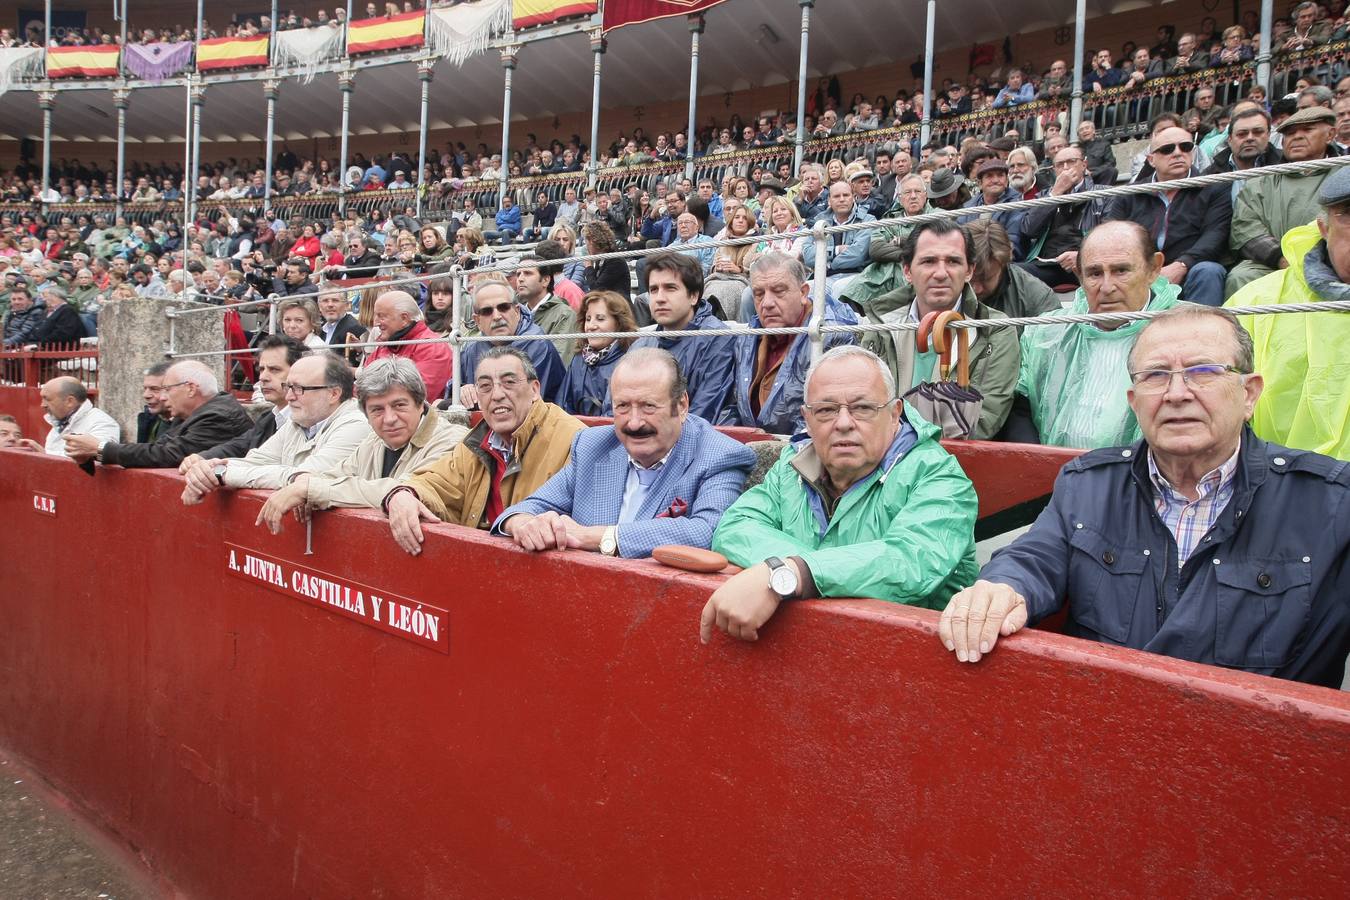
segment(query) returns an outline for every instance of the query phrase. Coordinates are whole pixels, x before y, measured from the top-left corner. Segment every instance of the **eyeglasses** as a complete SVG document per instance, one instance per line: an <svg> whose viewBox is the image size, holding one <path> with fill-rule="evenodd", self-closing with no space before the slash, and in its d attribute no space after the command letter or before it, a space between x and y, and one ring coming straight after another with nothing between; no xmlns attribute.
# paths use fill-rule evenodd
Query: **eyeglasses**
<svg viewBox="0 0 1350 900"><path fill-rule="evenodd" d="M1053 168L1066 168L1075 165L1084 161L1083 157L1060 160L1053 162Z"/></svg>
<svg viewBox="0 0 1350 900"><path fill-rule="evenodd" d="M496 379L486 377L477 379L475 385L478 392L489 396L495 387L499 386L504 390L510 392L519 387L522 382L520 377L512 375L506 375Z"/></svg>
<svg viewBox="0 0 1350 900"><path fill-rule="evenodd" d="M852 419L859 422L869 422L875 419L881 410L887 408L896 401L891 401L881 404L865 401L860 401L849 404L826 403L810 404L804 404L803 408L818 422L827 423L835 421L838 417L841 410L847 410Z"/></svg>
<svg viewBox="0 0 1350 900"><path fill-rule="evenodd" d="M192 383L188 381L183 381L175 383L161 385L157 390L160 393L168 393L172 388Z"/></svg>
<svg viewBox="0 0 1350 900"><path fill-rule="evenodd" d="M1131 380L1137 392L1145 394L1159 394L1169 389L1173 376L1180 375L1187 387L1203 389L1215 384L1221 377L1228 373L1246 374L1234 366L1218 364L1202 364L1177 370L1144 370L1130 373Z"/></svg>
<svg viewBox="0 0 1350 900"><path fill-rule="evenodd" d="M475 309L475 314L480 317L486 317L491 316L494 312L505 314L515 305L513 301L504 301L492 306L487 306Z"/></svg>
<svg viewBox="0 0 1350 900"><path fill-rule="evenodd" d="M1150 152L1166 156L1170 155L1179 148L1182 153L1189 153L1193 151L1195 147L1194 141L1184 141L1165 144L1153 149Z"/></svg>
<svg viewBox="0 0 1350 900"><path fill-rule="evenodd" d="M303 385L294 383L284 382L280 385L283 395L293 393L302 396L307 392L323 390L331 388L336 386L327 384L313 385Z"/></svg>

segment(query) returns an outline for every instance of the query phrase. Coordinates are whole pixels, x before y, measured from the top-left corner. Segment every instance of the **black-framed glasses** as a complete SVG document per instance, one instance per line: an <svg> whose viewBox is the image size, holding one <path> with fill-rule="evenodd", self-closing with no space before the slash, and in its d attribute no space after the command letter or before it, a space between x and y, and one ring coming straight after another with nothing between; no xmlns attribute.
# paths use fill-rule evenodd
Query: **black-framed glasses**
<svg viewBox="0 0 1350 900"><path fill-rule="evenodd" d="M495 312L503 314L507 313L515 305L513 301L504 301L492 306L487 306L475 309L475 315L482 317L486 317L490 316Z"/></svg>
<svg viewBox="0 0 1350 900"><path fill-rule="evenodd" d="M854 403L844 404L826 402L811 404L803 404L803 408L818 422L826 423L835 421L838 417L841 410L847 410L852 419L859 422L868 422L874 420L881 410L888 408L894 401L879 404L871 401L859 401Z"/></svg>
<svg viewBox="0 0 1350 900"><path fill-rule="evenodd" d="M1192 141L1183 141L1165 144L1153 149L1151 152L1166 156L1170 155L1179 148L1183 153L1189 153L1193 151L1196 144Z"/></svg>
<svg viewBox="0 0 1350 900"><path fill-rule="evenodd" d="M302 396L308 392L329 389L335 386L329 384L311 385L305 385L294 383L284 382L280 385L283 395L293 393Z"/></svg>
<svg viewBox="0 0 1350 900"><path fill-rule="evenodd" d="M1222 364L1202 364L1175 370L1143 370L1130 373L1130 377L1136 391L1145 394L1157 394L1165 392L1170 386L1174 376L1179 375L1188 387L1202 389L1211 386L1228 373L1246 374L1236 367Z"/></svg>

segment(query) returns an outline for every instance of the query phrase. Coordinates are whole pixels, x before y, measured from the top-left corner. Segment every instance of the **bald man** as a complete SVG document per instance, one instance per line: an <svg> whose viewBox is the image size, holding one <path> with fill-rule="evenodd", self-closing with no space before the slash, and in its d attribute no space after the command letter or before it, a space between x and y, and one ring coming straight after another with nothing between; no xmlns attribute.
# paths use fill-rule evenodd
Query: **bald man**
<svg viewBox="0 0 1350 900"><path fill-rule="evenodd" d="M45 412L44 418L51 427L46 439L44 450L48 454L58 456L67 455L67 441L81 435L93 441L120 440L120 427L109 415L93 406L83 382L69 376L62 376L44 383L40 389L41 402Z"/></svg>
<svg viewBox="0 0 1350 900"><path fill-rule="evenodd" d="M382 344L366 359L366 366L382 358L399 357L412 361L424 379L427 398L437 399L443 397L453 376L453 352L440 336L426 326L421 310L412 296L405 291L390 291L377 298L374 308L374 322L379 342L427 340L432 342L416 344Z"/></svg>

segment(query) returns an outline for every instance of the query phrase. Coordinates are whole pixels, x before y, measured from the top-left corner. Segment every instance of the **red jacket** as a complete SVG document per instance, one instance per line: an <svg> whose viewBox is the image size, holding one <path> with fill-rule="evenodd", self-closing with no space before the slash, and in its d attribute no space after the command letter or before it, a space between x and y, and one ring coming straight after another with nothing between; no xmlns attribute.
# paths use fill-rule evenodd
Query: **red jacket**
<svg viewBox="0 0 1350 900"><path fill-rule="evenodd" d="M321 245L318 237L302 238L294 244L290 250L291 255L305 258L312 261L320 255L321 251Z"/></svg>
<svg viewBox="0 0 1350 900"><path fill-rule="evenodd" d="M366 360L366 366L383 357L398 356L411 360L416 366L425 383L428 400L433 402L443 396L453 376L454 353L446 342L436 343L389 346L379 345ZM439 337L436 333L430 330L423 321L417 321L400 340L414 340Z"/></svg>

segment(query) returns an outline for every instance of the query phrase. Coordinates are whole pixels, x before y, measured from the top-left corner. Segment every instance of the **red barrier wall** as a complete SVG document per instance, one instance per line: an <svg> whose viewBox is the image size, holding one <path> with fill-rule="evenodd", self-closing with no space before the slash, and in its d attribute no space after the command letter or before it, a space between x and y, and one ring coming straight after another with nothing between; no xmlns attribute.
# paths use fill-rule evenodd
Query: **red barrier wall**
<svg viewBox="0 0 1350 900"><path fill-rule="evenodd" d="M320 513L308 558L299 526L276 538L255 527L256 495L227 496L184 510L175 475L103 469L93 479L63 461L0 450L4 590L0 594L0 737L191 897L381 897L1254 895L1345 896L1349 893L1350 698L1331 692L1026 631L973 668L959 665L935 640L936 613L871 601L822 601L788 606L754 645L696 639L697 615L716 579L584 554L528 555L475 532L437 525L421 558L402 555L374 514ZM227 542L447 610L448 655L227 574ZM34 509L34 491L51 496L55 516Z"/></svg>

